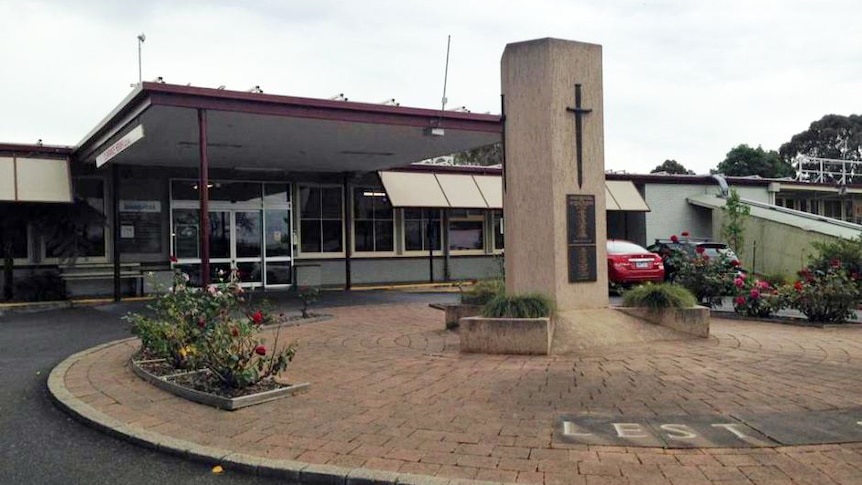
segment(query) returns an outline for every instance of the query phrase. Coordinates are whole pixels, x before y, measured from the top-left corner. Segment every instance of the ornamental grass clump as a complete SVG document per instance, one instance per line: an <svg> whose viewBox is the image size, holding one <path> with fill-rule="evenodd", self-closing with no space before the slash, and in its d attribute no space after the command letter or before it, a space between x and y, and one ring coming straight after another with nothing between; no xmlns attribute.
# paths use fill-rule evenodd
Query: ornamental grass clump
<svg viewBox="0 0 862 485"><path fill-rule="evenodd" d="M793 284L783 287L780 292L786 300L789 306L805 314L809 321L821 323L842 323L852 318L855 314L854 310L862 299L862 293L859 289L858 273L852 273L843 267L840 260L834 259L825 270L804 268L799 274L801 279Z"/></svg>
<svg viewBox="0 0 862 485"><path fill-rule="evenodd" d="M141 338L142 346L141 355L142 359L163 359L175 368L185 370L207 370L226 387L238 389L254 385L264 379L272 379L285 370L297 351L292 344L278 351L278 333L273 347L267 348L264 339L259 337L261 325L275 320L261 310L250 308L247 303L245 290L241 287L236 272L205 289L190 287L188 275L176 271L172 287L166 289L158 287L157 297L148 307L148 313L129 314L125 318L133 324L132 332Z"/></svg>
<svg viewBox="0 0 862 485"><path fill-rule="evenodd" d="M554 305L551 299L544 295L540 294L508 295L500 294L487 303L483 309L482 316L489 318L541 318L550 317L553 313L554 309Z"/></svg>
<svg viewBox="0 0 862 485"><path fill-rule="evenodd" d="M767 318L788 305L782 293L768 281L755 278L740 274L734 280L734 285L736 289L736 295L734 299L734 311L746 316L763 318Z"/></svg>
<svg viewBox="0 0 862 485"><path fill-rule="evenodd" d="M505 293L505 282L501 279L490 279L488 280L479 280L468 290L461 294L461 303L469 305L485 305L496 297Z"/></svg>
<svg viewBox="0 0 862 485"><path fill-rule="evenodd" d="M630 307L643 307L647 308L651 311L657 311L668 308L686 308L696 306L697 302L694 296L690 291L680 285L669 283L661 283L659 284L646 284L632 288L624 293L623 298L624 305Z"/></svg>

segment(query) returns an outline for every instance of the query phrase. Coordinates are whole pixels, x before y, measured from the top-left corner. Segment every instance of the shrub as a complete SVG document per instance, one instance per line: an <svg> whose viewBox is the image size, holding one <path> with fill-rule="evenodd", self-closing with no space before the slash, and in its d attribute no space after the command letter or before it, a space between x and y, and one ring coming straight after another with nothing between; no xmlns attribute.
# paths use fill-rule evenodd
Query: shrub
<svg viewBox="0 0 862 485"><path fill-rule="evenodd" d="M697 302L693 294L687 289L679 285L670 283L661 283L659 284L645 284L631 289L623 293L623 301L625 306L638 307L646 307L653 311L666 308L683 308L695 306Z"/></svg>
<svg viewBox="0 0 862 485"><path fill-rule="evenodd" d="M773 288L779 288L783 286L794 282L795 280L788 275L784 273L772 273L770 274L763 275L761 279L769 283Z"/></svg>
<svg viewBox="0 0 862 485"><path fill-rule="evenodd" d="M478 280L469 290L461 294L461 304L485 305L496 297L505 293L505 284L502 279Z"/></svg>
<svg viewBox="0 0 862 485"><path fill-rule="evenodd" d="M801 280L782 288L780 292L791 307L805 314L809 321L824 323L841 323L852 317L862 295L854 278L841 265L841 261L836 260L824 271L818 270L804 269L800 272Z"/></svg>
<svg viewBox="0 0 862 485"><path fill-rule="evenodd" d="M737 289L734 301L734 311L747 316L765 318L769 317L776 312L786 306L786 300L776 287L766 280L761 280L740 275L734 280L734 284Z"/></svg>
<svg viewBox="0 0 862 485"><path fill-rule="evenodd" d="M852 239L837 239L829 241L816 241L811 244L815 251L811 256L808 268L813 272L819 271L826 272L832 265L833 261L840 261L842 267L851 274L862 274L862 234L856 238Z"/></svg>
<svg viewBox="0 0 862 485"><path fill-rule="evenodd" d="M141 338L144 358L163 358L177 369L209 369L226 387L241 388L255 384L263 379L275 377L286 369L296 353L294 344L278 352L278 335L273 347L268 349L257 335L264 323L272 321L271 317L259 309L251 309L245 303L246 297L235 272L226 279L204 289L189 287L187 275L177 271L172 288L157 288L159 295L148 307L149 314L129 314L125 318L133 323L133 333Z"/></svg>
<svg viewBox="0 0 862 485"><path fill-rule="evenodd" d="M484 317L493 318L537 318L548 317L552 315L554 307L553 302L546 295L536 294L515 295L509 296L501 294L495 297L484 306L482 313Z"/></svg>
<svg viewBox="0 0 862 485"><path fill-rule="evenodd" d="M310 305L320 300L321 291L319 287L300 287L298 291L298 296L302 302L301 314L303 318L309 318L310 316L308 310Z"/></svg>
<svg viewBox="0 0 862 485"><path fill-rule="evenodd" d="M671 267L675 268L671 281L688 289L695 297L698 302L710 308L721 304L721 297L733 293L733 281L737 272L732 261L725 256L711 258L704 253L701 247L693 256L681 250L673 250L668 257Z"/></svg>

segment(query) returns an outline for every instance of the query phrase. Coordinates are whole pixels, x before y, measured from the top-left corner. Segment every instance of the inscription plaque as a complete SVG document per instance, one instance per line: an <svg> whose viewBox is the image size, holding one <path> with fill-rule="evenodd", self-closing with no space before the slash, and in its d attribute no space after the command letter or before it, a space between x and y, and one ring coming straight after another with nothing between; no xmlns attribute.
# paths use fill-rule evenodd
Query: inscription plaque
<svg viewBox="0 0 862 485"><path fill-rule="evenodd" d="M567 194L567 235L568 257L568 274L570 283L596 281L597 277L596 226L595 195L581 195Z"/></svg>

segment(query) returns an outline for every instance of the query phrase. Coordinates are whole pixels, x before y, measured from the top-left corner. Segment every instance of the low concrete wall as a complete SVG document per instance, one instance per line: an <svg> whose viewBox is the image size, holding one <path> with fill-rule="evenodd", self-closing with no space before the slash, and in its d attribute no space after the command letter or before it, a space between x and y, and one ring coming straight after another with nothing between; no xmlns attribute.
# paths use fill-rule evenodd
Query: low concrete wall
<svg viewBox="0 0 862 485"><path fill-rule="evenodd" d="M461 319L459 332L460 338L460 351L467 353L508 354L531 355L549 355L554 331L554 324L552 318L498 318L469 317Z"/></svg>
<svg viewBox="0 0 862 485"><path fill-rule="evenodd" d="M673 308L658 310L651 310L646 308L636 307L617 307L616 310L652 323L685 333L693 336L705 338L709 336L709 329L710 311L707 307L698 306L689 308Z"/></svg>
<svg viewBox="0 0 862 485"><path fill-rule="evenodd" d="M453 329L459 327L461 318L480 316L481 314L483 306L479 305L457 304L455 305L445 305L445 323L446 329Z"/></svg>

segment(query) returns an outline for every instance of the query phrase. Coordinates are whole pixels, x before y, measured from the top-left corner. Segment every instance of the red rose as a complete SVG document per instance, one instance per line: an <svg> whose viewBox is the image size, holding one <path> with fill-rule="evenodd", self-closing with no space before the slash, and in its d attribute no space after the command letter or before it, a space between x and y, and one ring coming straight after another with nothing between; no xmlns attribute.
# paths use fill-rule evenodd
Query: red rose
<svg viewBox="0 0 862 485"><path fill-rule="evenodd" d="M206 326L206 321L202 318L198 320L197 325L202 328Z"/></svg>
<svg viewBox="0 0 862 485"><path fill-rule="evenodd" d="M266 354L266 350L265 346L261 345L257 345L259 346L255 347L254 352L258 355L263 356Z"/></svg>
<svg viewBox="0 0 862 485"><path fill-rule="evenodd" d="M258 310L253 314L252 314L251 318L254 323L258 325L262 323L264 318L262 312Z"/></svg>
<svg viewBox="0 0 862 485"><path fill-rule="evenodd" d="M739 260L732 260L731 263L732 266L737 267L741 264Z"/></svg>
<svg viewBox="0 0 862 485"><path fill-rule="evenodd" d="M704 253L705 249L705 248L701 246L697 246L696 248L696 252L699 254L700 254Z"/></svg>
<svg viewBox="0 0 862 485"><path fill-rule="evenodd" d="M678 243L679 241L679 240L678 236L674 235L672 235L670 239L673 243Z"/></svg>
<svg viewBox="0 0 862 485"><path fill-rule="evenodd" d="M798 282L795 282L794 287L797 291L801 291L803 289L803 285L800 281L796 281Z"/></svg>
<svg viewBox="0 0 862 485"><path fill-rule="evenodd" d="M231 329L231 332L232 336L237 337L239 334L239 330L235 327Z"/></svg>
<svg viewBox="0 0 862 485"><path fill-rule="evenodd" d="M687 237L689 236L689 232L688 231L685 231L681 232L681 234L683 237Z"/></svg>
<svg viewBox="0 0 862 485"><path fill-rule="evenodd" d="M835 258L830 261L830 265L835 268L840 268L841 266L841 262L839 259Z"/></svg>
<svg viewBox="0 0 862 485"><path fill-rule="evenodd" d="M741 296L738 296L735 301L735 302L737 306L741 306L745 304L745 298Z"/></svg>
<svg viewBox="0 0 862 485"><path fill-rule="evenodd" d="M708 260L710 259L709 255L705 254L704 254L701 256L703 260Z"/></svg>
<svg viewBox="0 0 862 485"><path fill-rule="evenodd" d="M178 259L173 255L171 255L170 258L169 257L171 263L177 263L178 261Z"/></svg>

